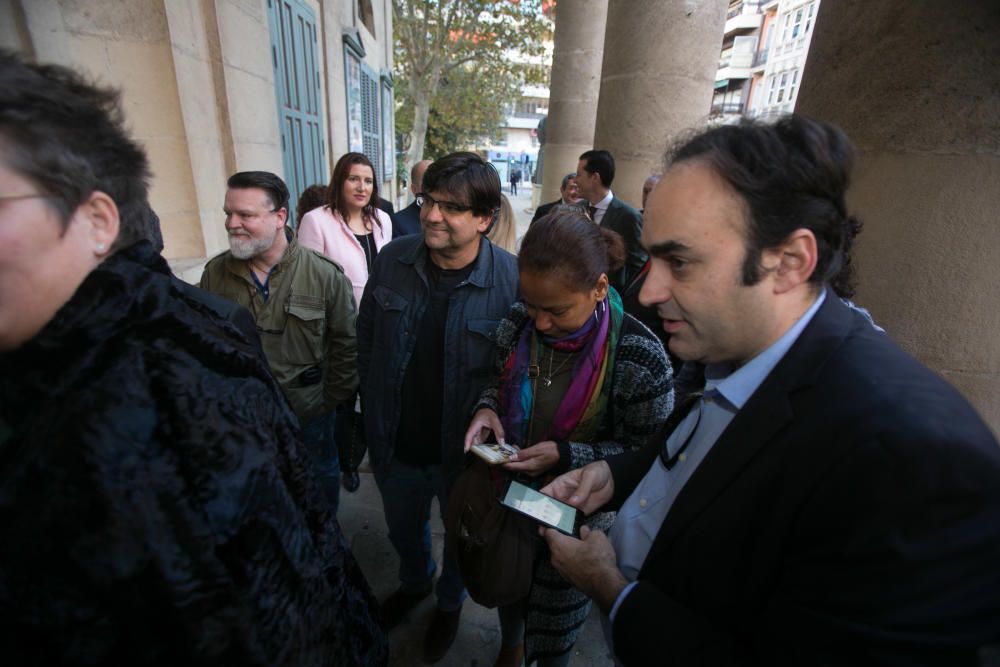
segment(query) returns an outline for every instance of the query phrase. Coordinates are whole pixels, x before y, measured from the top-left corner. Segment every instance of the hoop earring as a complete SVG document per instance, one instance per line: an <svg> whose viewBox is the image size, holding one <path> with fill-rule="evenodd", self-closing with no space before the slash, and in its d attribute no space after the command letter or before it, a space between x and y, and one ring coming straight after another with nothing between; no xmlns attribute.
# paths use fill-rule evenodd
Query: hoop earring
<svg viewBox="0 0 1000 667"><path fill-rule="evenodd" d="M595 318L595 322L599 324L600 317L597 311L601 310L603 315L604 306L604 302L602 299L595 307L593 314L594 318Z"/></svg>

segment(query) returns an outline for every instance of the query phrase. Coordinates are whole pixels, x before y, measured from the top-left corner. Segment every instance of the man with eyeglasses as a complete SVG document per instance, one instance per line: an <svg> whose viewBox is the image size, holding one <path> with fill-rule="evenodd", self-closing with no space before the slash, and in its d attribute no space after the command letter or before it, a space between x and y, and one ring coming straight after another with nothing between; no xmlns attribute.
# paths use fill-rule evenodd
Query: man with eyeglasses
<svg viewBox="0 0 1000 667"><path fill-rule="evenodd" d="M352 396L357 387L355 315L351 285L341 268L322 254L299 245L287 222L289 193L284 182L273 173L258 171L239 172L230 177L223 210L230 249L207 262L199 286L247 308L253 314L267 361L300 422L317 478L335 512L339 501L339 463L334 438L334 414L337 404Z"/></svg>
<svg viewBox="0 0 1000 667"><path fill-rule="evenodd" d="M486 236L500 208L501 182L494 167L474 153L454 153L432 163L423 175L422 191L417 197L422 233L396 239L379 253L364 291L358 317L358 357L364 418L372 467L382 499L391 541L400 558L400 588L383 603L383 626L388 629L396 625L431 592L437 565L432 557L429 520L432 499L437 496L443 517L451 485L464 466L463 437L477 397L492 373L495 353L495 330L517 296L518 280L515 257L491 243ZM431 663L442 658L454 640L466 591L453 556L446 549L437 589L437 605L425 639L424 659Z"/></svg>

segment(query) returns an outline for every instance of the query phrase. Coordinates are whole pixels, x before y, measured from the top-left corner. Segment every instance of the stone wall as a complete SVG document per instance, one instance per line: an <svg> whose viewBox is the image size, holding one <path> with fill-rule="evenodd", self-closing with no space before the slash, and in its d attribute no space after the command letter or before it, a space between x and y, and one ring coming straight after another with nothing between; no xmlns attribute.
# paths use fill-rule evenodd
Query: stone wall
<svg viewBox="0 0 1000 667"><path fill-rule="evenodd" d="M222 212L226 179L235 171L257 169L284 174L266 0L0 0L0 44L37 60L74 67L102 83L120 88L128 125L148 153L153 173L150 200L161 220L167 257L184 278L197 280L203 260L227 248ZM370 32L356 15L356 3L337 0L306 0L317 16L319 69L324 103L327 176L335 160L348 149L342 36L346 28L357 27L366 51L365 62L377 73L392 68L391 5L372 2L376 35ZM395 192L393 181L381 184L387 199Z"/></svg>
<svg viewBox="0 0 1000 667"><path fill-rule="evenodd" d="M845 0L821 5L796 111L840 125L858 146L860 157L848 204L865 225L855 253L860 282L857 299L904 348L946 378L968 397L995 431L1000 434L1000 267L995 255L1000 246L1000 94L1000 12L990 3L962 0L945 3L932 2Z"/></svg>

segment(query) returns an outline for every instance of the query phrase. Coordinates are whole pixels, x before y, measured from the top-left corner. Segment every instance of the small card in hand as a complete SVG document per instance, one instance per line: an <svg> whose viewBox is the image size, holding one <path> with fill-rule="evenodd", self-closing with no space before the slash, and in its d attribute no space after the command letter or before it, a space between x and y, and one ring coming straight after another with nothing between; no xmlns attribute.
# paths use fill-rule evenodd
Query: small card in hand
<svg viewBox="0 0 1000 667"><path fill-rule="evenodd" d="M517 450L512 446L505 444L489 443L491 444L480 444L472 445L471 451L491 465L499 464L509 462Z"/></svg>

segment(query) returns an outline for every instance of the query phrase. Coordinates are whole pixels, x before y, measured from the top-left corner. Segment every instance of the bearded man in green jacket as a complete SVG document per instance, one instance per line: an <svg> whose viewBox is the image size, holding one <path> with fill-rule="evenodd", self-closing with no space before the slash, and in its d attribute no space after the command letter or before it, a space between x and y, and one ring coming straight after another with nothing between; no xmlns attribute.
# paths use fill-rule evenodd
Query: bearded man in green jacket
<svg viewBox="0 0 1000 667"><path fill-rule="evenodd" d="M268 363L302 425L303 437L316 468L317 478L336 512L339 496L339 463L333 433L336 405L353 396L358 386L356 359L355 309L350 283L339 266L320 253L299 245L291 228L287 226L289 192L281 178L267 171L238 172L229 178L224 210L230 249L208 261L199 286L246 307L254 317Z"/></svg>

